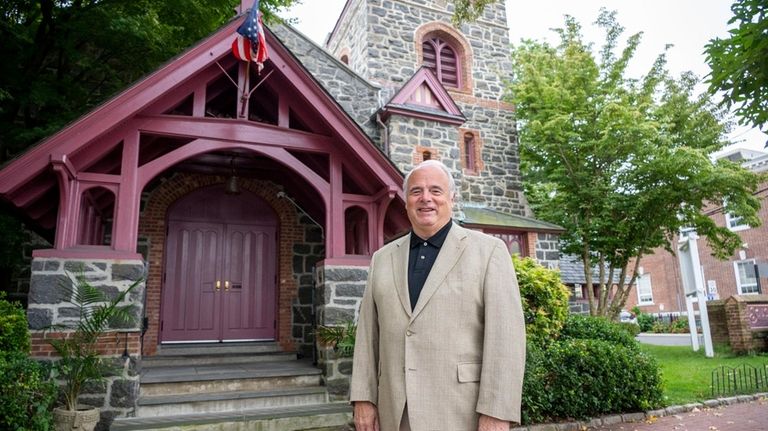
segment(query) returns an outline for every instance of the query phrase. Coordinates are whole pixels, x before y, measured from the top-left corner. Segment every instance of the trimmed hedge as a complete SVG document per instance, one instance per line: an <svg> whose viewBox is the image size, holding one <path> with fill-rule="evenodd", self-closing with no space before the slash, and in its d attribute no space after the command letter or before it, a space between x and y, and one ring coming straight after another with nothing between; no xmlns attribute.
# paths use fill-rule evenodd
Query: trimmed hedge
<svg viewBox="0 0 768 431"><path fill-rule="evenodd" d="M604 414L641 411L661 407L663 398L662 383L658 365L653 358L639 351L605 341L589 339L570 339L554 343L545 349L534 347L528 351L528 359L523 395L523 422L529 423L563 419L584 419Z"/></svg>
<svg viewBox="0 0 768 431"><path fill-rule="evenodd" d="M655 359L640 351L639 345L628 331L620 325L598 317L571 315L567 319L558 339L544 345L528 343L522 407L523 423L527 424L566 419L584 419L604 414L642 411L662 406L663 393L660 369Z"/></svg>
<svg viewBox="0 0 768 431"><path fill-rule="evenodd" d="M590 339L601 340L627 347L635 350L639 348L639 344L629 332L618 324L602 317L578 315L569 315L561 332L561 339Z"/></svg>

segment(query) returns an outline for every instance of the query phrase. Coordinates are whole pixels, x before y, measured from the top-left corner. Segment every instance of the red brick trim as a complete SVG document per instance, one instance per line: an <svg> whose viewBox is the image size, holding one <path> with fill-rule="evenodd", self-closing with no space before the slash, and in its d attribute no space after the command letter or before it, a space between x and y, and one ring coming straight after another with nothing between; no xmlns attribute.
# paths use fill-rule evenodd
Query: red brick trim
<svg viewBox="0 0 768 431"><path fill-rule="evenodd" d="M464 175L478 175L484 168L484 164L482 158L482 152L483 142L481 138L480 130L464 128L459 128L458 146L460 150L461 164ZM466 161L466 152L464 142L464 135L470 132L474 137L474 162L473 166L466 166L465 159Z"/></svg>
<svg viewBox="0 0 768 431"><path fill-rule="evenodd" d="M450 88L455 92L472 94L473 90L472 70L473 68L473 56L471 46L462 34L448 23L436 21L424 24L415 30L414 37L415 51L417 55L417 62L420 67L423 63L423 51L422 44L427 37L432 36L437 36L449 44L455 50L457 55L460 69L460 88Z"/></svg>
<svg viewBox="0 0 768 431"><path fill-rule="evenodd" d="M431 155L430 160L440 160L440 156L439 152L436 148L430 147L426 147L417 145L414 149L413 158L413 165L415 166L425 160L424 155L425 152L429 152Z"/></svg>
<svg viewBox="0 0 768 431"><path fill-rule="evenodd" d="M161 294L164 265L164 249L166 242L167 211L171 204L180 198L203 187L224 183L227 178L220 176L213 176L178 174L169 179L150 192L150 196L141 215L139 225L139 236L147 238L149 245L147 260L149 267L146 285L147 302L146 313L149 320L149 327L144 338L144 355L156 354L159 338ZM239 186L261 197L273 208L279 219L278 233L279 243L278 265L277 320L277 340L284 350L294 350L292 334L292 305L297 296L298 283L293 274L292 261L294 244L304 242L304 228L298 221L295 210L287 200L277 198L277 192L282 191L280 187L271 182L240 178Z"/></svg>

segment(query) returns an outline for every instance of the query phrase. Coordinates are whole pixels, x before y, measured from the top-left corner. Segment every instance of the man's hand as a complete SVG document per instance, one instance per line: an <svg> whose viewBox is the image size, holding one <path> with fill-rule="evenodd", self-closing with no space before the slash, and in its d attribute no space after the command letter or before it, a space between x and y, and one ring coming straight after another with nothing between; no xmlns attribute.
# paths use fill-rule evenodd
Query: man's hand
<svg viewBox="0 0 768 431"><path fill-rule="evenodd" d="M379 431L379 424L377 408L373 403L365 401L356 401L354 404L354 420L356 431Z"/></svg>
<svg viewBox="0 0 768 431"><path fill-rule="evenodd" d="M501 420L493 417L484 415L480 415L478 423L478 431L509 431L510 425L508 421Z"/></svg>

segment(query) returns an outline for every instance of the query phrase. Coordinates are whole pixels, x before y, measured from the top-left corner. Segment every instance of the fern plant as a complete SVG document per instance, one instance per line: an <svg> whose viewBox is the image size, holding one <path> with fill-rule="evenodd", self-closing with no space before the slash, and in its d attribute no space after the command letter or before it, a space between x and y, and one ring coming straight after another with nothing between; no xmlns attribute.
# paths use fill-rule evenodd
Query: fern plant
<svg viewBox="0 0 768 431"><path fill-rule="evenodd" d="M336 351L339 357L351 357L354 352L355 341L357 325L353 321L347 320L342 325L334 326L319 326L315 332L317 340L322 344L332 348Z"/></svg>
<svg viewBox="0 0 768 431"><path fill-rule="evenodd" d="M131 325L135 319L130 312L132 305L120 305L128 294L141 283L142 279L137 280L113 299L109 299L105 293L90 284L81 272L74 277L73 283L62 283L61 287L67 301L78 310L78 318L74 327L66 325L54 325L48 329L75 329L61 338L47 338L49 342L60 358L54 365L55 375L62 382L60 386L67 410L77 410L78 399L84 386L90 382L102 380L113 366L98 354L98 340L110 328L117 325Z"/></svg>

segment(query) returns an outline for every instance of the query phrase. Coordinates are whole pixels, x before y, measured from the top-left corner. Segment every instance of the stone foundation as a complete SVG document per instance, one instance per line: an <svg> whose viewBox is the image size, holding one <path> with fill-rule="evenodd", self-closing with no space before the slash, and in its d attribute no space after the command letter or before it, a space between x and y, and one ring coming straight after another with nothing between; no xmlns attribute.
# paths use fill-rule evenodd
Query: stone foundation
<svg viewBox="0 0 768 431"><path fill-rule="evenodd" d="M62 294L62 284L71 284L76 275L82 274L87 281L111 298L126 290L134 281L145 277L145 265L143 261L135 260L34 258L32 262L29 294L28 319L32 340L32 355L39 359L55 361L55 354L47 339L67 336L68 330L44 331L52 325L70 326L77 322L78 313ZM81 403L100 408L102 417L97 429L106 430L114 417L127 416L135 411L139 390L140 348L141 323L144 312L145 285L143 281L126 298L124 304L132 307L134 323L129 326L112 329L99 340L99 352L114 361L116 371L106 377L105 381L93 384L85 388L80 399Z"/></svg>

